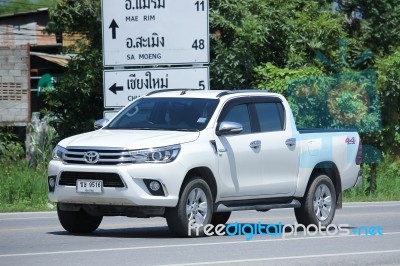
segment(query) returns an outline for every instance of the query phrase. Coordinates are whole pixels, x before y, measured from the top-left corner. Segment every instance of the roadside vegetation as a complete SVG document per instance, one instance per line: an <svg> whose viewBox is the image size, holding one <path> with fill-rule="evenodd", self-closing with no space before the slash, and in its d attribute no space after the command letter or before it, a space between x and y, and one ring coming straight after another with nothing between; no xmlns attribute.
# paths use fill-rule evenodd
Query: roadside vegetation
<svg viewBox="0 0 400 266"><path fill-rule="evenodd" d="M51 210L55 207L48 201L47 194L47 165L50 159L55 133L54 129L48 125L48 121L45 117L42 121L38 120L33 120L28 127L30 137L29 141L28 152L12 131L12 127L0 127L0 212L27 211Z"/></svg>
<svg viewBox="0 0 400 266"><path fill-rule="evenodd" d="M361 134L364 146L363 186L345 193L344 200L350 201L400 200L400 24L400 1L350 0L343 1L317 0L249 0L245 1L227 0L210 0L210 72L212 89L242 89L257 88L279 93L288 98L300 127L355 127ZM101 26L101 0L83 0L79 1L59 0L50 10L51 20L46 29L47 33L79 34L83 38L65 52L78 54L69 62L69 68L54 90L45 92L46 108L41 115L53 117L51 124L54 129L47 150L34 164L30 158L26 164L24 151L8 133L0 133L0 192L0 211L16 209L47 209L46 182L46 165L50 155L51 147L58 139L91 130L94 120L102 116L103 108Z"/></svg>
<svg viewBox="0 0 400 266"><path fill-rule="evenodd" d="M355 202L378 201L400 201L400 159L395 159L391 156L387 156L389 157L384 157L382 161L378 164L377 168L376 181L377 179L376 190L372 193L365 193L369 190L369 185L367 181L367 177L371 175L371 166L367 164L363 164L362 168L363 170L363 183L359 188L355 188L345 191L343 198L343 202Z"/></svg>

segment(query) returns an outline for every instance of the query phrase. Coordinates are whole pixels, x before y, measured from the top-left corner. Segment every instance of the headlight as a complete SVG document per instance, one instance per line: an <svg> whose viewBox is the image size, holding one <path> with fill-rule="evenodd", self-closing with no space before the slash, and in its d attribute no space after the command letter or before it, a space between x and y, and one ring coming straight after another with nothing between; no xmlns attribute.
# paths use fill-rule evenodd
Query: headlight
<svg viewBox="0 0 400 266"><path fill-rule="evenodd" d="M143 150L131 151L130 154L133 159L133 163L165 163L172 162L178 155L181 148L181 146L179 145L172 145L174 146L169 146L160 148L156 148Z"/></svg>
<svg viewBox="0 0 400 266"><path fill-rule="evenodd" d="M62 162L63 156L66 152L66 151L67 150L62 147L57 145L53 150L52 155L52 159L55 160L61 160Z"/></svg>

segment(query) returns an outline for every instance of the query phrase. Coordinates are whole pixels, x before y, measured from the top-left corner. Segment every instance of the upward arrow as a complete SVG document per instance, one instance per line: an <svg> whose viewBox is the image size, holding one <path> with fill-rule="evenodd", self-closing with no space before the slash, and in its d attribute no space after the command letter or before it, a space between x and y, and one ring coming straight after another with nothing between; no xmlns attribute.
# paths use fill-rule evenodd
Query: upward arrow
<svg viewBox="0 0 400 266"><path fill-rule="evenodd" d="M109 27L110 28L112 29L112 39L116 39L116 28L119 28L118 24L116 23L114 19L113 19Z"/></svg>
<svg viewBox="0 0 400 266"><path fill-rule="evenodd" d="M123 91L124 87L123 89L123 86L116 86L116 83L115 83L108 89L115 94L117 94L117 91Z"/></svg>

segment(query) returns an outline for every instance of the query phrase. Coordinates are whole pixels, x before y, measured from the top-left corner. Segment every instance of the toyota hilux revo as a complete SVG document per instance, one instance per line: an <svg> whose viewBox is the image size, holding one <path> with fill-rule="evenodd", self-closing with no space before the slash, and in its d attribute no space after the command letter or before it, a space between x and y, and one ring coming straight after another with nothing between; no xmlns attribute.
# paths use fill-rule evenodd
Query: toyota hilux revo
<svg viewBox="0 0 400 266"><path fill-rule="evenodd" d="M64 229L73 233L90 233L97 229L104 216L152 217L157 216L165 217L171 230L180 236L195 235L188 232L189 222L201 228L208 224L222 224L227 222L232 211L249 210L265 211L276 208L293 208L298 222L304 225L312 224L326 226L332 222L336 209L341 208L343 191L361 183L360 165L362 154L362 143L356 130L337 130L297 129L289 104L282 95L261 91L222 91L166 90L152 92L129 104L109 121L101 120L95 123L97 130L63 139L55 148L48 169L49 199L56 203L59 220Z"/></svg>

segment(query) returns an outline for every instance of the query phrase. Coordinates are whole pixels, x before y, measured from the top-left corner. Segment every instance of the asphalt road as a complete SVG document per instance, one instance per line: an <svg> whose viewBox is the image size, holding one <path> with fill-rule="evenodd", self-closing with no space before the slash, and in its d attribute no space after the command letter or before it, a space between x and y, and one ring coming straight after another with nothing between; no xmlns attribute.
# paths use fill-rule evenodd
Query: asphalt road
<svg viewBox="0 0 400 266"><path fill-rule="evenodd" d="M388 202L384 203L358 203L344 204L343 210L338 210L333 223L337 225L345 225L340 232L333 228L328 232L333 235L328 237L327 232L310 232L317 235L305 235L306 231L298 230L297 235L256 235L249 241L245 235L227 236L216 236L200 238L177 238L169 232L165 220L161 218L139 219L120 217L106 217L96 232L89 235L72 235L65 232L59 223L55 212L0 214L0 265L98 265L211 265L384 265L400 265L400 202ZM295 221L293 210L273 210L266 213L251 211L233 213L228 223L252 224L275 225L281 223L285 225L294 225ZM290 228L287 228L286 233L290 234Z"/></svg>

